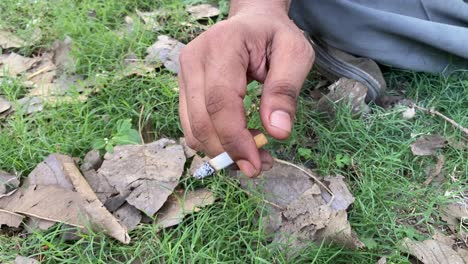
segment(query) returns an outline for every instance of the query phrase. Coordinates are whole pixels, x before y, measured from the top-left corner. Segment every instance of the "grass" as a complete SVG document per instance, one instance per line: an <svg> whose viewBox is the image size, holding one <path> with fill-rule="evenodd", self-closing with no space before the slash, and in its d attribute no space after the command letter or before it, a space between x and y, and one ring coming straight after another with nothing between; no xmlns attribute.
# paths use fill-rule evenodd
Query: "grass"
<svg viewBox="0 0 468 264"><path fill-rule="evenodd" d="M405 237L420 239L428 238L431 226L444 225L439 216L438 206L450 201L456 194L467 190L468 172L468 153L450 146L441 151L446 157L443 184L424 186L425 168L436 161L431 157L414 157L408 145L419 135L438 133L452 140L462 140L462 133L437 117L419 112L413 120L403 120L400 109L385 110L372 105L373 113L363 118L354 118L341 106L337 120L327 121L313 111L314 103L307 96L317 79L311 78L304 88L292 137L284 142L274 142L267 147L277 156L313 167L322 175L345 174L356 200L350 213L350 223L367 246L364 250L352 251L326 244L311 244L299 254L292 257L280 250L280 245L270 244L268 236L262 232L261 221L255 221L262 209L255 197L248 197L224 177L215 177L199 183L188 179L181 184L190 188L203 185L213 190L219 199L214 205L188 217L179 226L158 232L153 225L141 225L130 233L133 242L129 245L122 245L100 234L90 234L73 243L62 241L60 226L46 232L22 236L0 235L0 263L11 261L18 255L39 257L44 263L152 263L156 262L173 263L287 263L374 263L382 255L389 255L389 263L410 263L407 256L399 251L398 241ZM109 137L115 129L118 120L130 118L136 128L140 111L144 107L143 120L150 121L151 129L156 137L178 137L182 135L177 113L178 95L176 78L164 70L158 73L156 78L135 77L117 81L114 76L121 66L122 59L129 51L143 56L146 48L155 41L157 34L145 30L133 12L137 8L142 11L164 8L172 12L161 33L171 35L187 43L195 33L180 26L179 22L190 20L183 8L189 1L109 0L59 1L1 0L0 5L0 26L15 29L19 35L28 38L36 26L41 28L44 38L35 46L16 50L22 55L36 54L41 48L51 47L55 40L70 36L74 42L72 53L76 59L78 73L94 80L100 90L86 102L53 107L49 106L42 112L27 116L16 113L0 123L0 169L21 174L23 178L50 153L59 152L82 158L90 150L94 139ZM457 73L449 77L429 75L390 69L385 73L390 87L405 89L407 97L418 101L422 106L433 107L467 127L468 123L467 73ZM12 102L23 96L26 91L16 79L1 81L0 92ZM136 23L134 31L121 39L115 31L123 28L125 15L133 16ZM253 113L250 119L250 127L260 127L258 114ZM298 148L311 149L309 158L296 155ZM351 162L343 166L336 157L347 157ZM221 1L225 12L227 1ZM95 17L87 15L93 10Z"/></svg>

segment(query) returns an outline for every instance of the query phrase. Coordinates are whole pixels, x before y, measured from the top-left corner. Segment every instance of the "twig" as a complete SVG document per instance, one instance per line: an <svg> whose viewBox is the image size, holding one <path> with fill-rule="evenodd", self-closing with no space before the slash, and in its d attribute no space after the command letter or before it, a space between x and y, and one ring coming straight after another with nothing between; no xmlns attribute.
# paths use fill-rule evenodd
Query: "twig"
<svg viewBox="0 0 468 264"><path fill-rule="evenodd" d="M141 141L143 145L145 144L144 139L142 133L142 127L143 129L142 122L142 118L144 110L144 105L142 105L139 116L138 125L138 129Z"/></svg>
<svg viewBox="0 0 468 264"><path fill-rule="evenodd" d="M442 118L453 125L454 126L459 129L467 135L468 135L468 128L466 128L462 126L453 120L432 108L426 108L419 106L415 104L412 104L411 106L419 110L425 111L426 112L430 114L436 115Z"/></svg>

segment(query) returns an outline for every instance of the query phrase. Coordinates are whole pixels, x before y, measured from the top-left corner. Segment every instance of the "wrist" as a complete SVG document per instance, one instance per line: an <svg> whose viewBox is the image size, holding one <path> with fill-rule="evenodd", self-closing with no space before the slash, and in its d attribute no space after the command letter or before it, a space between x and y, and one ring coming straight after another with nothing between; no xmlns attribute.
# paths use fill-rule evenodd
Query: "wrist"
<svg viewBox="0 0 468 264"><path fill-rule="evenodd" d="M291 0L231 0L230 5L229 17L231 17L241 13L243 14L246 13L254 14L275 16L280 15L287 15L288 13L289 7Z"/></svg>

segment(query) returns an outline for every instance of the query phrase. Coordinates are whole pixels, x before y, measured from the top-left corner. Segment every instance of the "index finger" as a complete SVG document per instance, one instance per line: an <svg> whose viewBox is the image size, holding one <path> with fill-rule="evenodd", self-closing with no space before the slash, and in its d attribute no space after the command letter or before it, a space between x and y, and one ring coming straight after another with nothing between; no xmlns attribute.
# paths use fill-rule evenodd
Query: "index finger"
<svg viewBox="0 0 468 264"><path fill-rule="evenodd" d="M243 61L241 56L237 52L232 50L227 52L223 50L224 54L214 54L215 60L207 60L205 67L205 97L206 109L209 115L220 142L224 149L247 176L252 177L258 175L261 170L262 163L252 135L248 129L244 109L244 105L243 101L246 91L247 80L246 76L248 61L248 53L247 56L247 61Z"/></svg>

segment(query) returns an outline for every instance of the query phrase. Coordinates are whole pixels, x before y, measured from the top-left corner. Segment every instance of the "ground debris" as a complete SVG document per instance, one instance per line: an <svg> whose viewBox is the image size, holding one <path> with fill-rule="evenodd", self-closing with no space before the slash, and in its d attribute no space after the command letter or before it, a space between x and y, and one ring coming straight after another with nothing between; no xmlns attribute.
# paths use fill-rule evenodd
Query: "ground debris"
<svg viewBox="0 0 468 264"><path fill-rule="evenodd" d="M0 198L11 195L18 187L20 183L19 179L16 175L10 174L4 171L0 170Z"/></svg>
<svg viewBox="0 0 468 264"><path fill-rule="evenodd" d="M146 49L148 54L145 58L145 64L149 65L153 65L163 63L166 69L172 72L177 74L180 69L179 56L182 48L186 45L168 36L164 35L160 35L155 43L151 46Z"/></svg>
<svg viewBox="0 0 468 264"><path fill-rule="evenodd" d="M440 149L446 146L447 142L447 140L443 137L439 135L427 135L419 137L415 142L414 141L411 145L410 144L412 153L417 156L427 156L434 155L438 149Z"/></svg>
<svg viewBox="0 0 468 264"><path fill-rule="evenodd" d="M15 48L20 48L26 46L27 44L24 40L18 37L12 33L12 32L0 29L0 48L6 49Z"/></svg>
<svg viewBox="0 0 468 264"><path fill-rule="evenodd" d="M136 54L132 53L130 53L125 56L123 63L124 67L119 71L115 75L118 80L120 80L124 78L133 76L148 77L154 76L154 69L158 66L152 65L148 65L142 60L138 58Z"/></svg>
<svg viewBox="0 0 468 264"><path fill-rule="evenodd" d="M113 154L107 153L104 157L104 161L98 172L98 177L105 177L111 186L115 188L120 194L124 196L127 202L150 216L154 215L163 205L178 183L183 171L186 158L184 154L183 147L168 139L160 139L159 141L144 145L124 145L115 147Z"/></svg>
<svg viewBox="0 0 468 264"><path fill-rule="evenodd" d="M192 18L196 20L201 20L206 19L217 16L220 14L220 10L215 6L208 4L199 4L201 5L196 5L187 7L187 12L189 12L190 13Z"/></svg>
<svg viewBox="0 0 468 264"><path fill-rule="evenodd" d="M7 100L4 98L0 96L0 114L1 114L11 109L11 103Z"/></svg>
<svg viewBox="0 0 468 264"><path fill-rule="evenodd" d="M276 161L270 171L264 172L256 179L241 178L241 186L251 192L261 194L267 203L266 231L275 233L274 242L286 243L295 248L302 248L312 241L320 243L324 240L353 249L364 247L363 243L359 240L348 222L346 209L353 203L354 198L347 188L342 176L333 177L328 176L321 182L316 182L317 177L301 168Z"/></svg>
<svg viewBox="0 0 468 264"><path fill-rule="evenodd" d="M12 53L0 55L0 77L8 75L9 76L15 76L23 73L30 69L34 65L40 61L40 57L30 58L22 56L13 52Z"/></svg>
<svg viewBox="0 0 468 264"><path fill-rule="evenodd" d="M436 178L440 176L442 172L443 167L445 163L445 156L441 154L437 156L437 161L436 165L432 167L432 166L427 169L427 178L423 184L427 186L428 185Z"/></svg>
<svg viewBox="0 0 468 264"><path fill-rule="evenodd" d="M425 264L431 264L435 263L442 264L465 264L465 262L461 256L453 249L452 249L451 245L447 245L441 242L436 240L414 241L408 238L406 238L401 241L401 249L408 254L412 255Z"/></svg>
<svg viewBox="0 0 468 264"><path fill-rule="evenodd" d="M206 189L199 189L194 191L187 191L185 195L183 190L174 192L168 199L164 205L161 209L157 214L156 223L160 228L165 228L173 226L178 224L183 221L184 216L194 212L198 211L203 207L214 203L214 194L210 191Z"/></svg>
<svg viewBox="0 0 468 264"><path fill-rule="evenodd" d="M145 24L145 30L151 31L153 32L157 32L163 29L162 21L168 16L168 12L165 10L157 10L149 12L145 12L139 11L137 8L136 12L138 16Z"/></svg>
<svg viewBox="0 0 468 264"><path fill-rule="evenodd" d="M17 256L15 259L15 260L14 264L38 264L41 263L37 260L33 258L21 256Z"/></svg>
<svg viewBox="0 0 468 264"><path fill-rule="evenodd" d="M465 197L464 199L457 203L452 203L445 205L441 206L440 210L441 214L441 219L447 223L450 229L460 240L464 242L467 247L468 245L468 229L466 228L466 224L468 220L468 198Z"/></svg>
<svg viewBox="0 0 468 264"><path fill-rule="evenodd" d="M136 208L128 203L124 203L121 207L116 210L113 214L120 222L122 225L126 227L128 231L132 230L141 222L142 216L141 212Z"/></svg>

